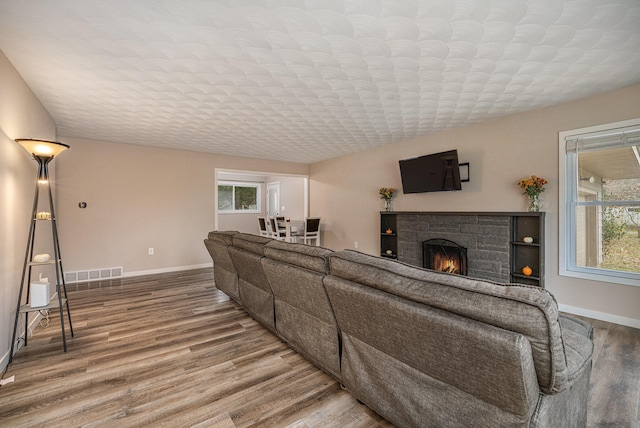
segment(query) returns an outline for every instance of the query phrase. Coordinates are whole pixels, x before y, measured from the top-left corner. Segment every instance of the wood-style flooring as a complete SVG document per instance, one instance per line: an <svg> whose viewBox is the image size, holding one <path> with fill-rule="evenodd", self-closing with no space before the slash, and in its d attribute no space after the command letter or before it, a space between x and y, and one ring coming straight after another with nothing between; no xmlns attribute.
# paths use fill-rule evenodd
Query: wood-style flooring
<svg viewBox="0 0 640 428"><path fill-rule="evenodd" d="M175 273L88 283L68 286L75 338L68 337L68 353L62 351L58 313L52 313L50 327L37 329L27 345L18 352L3 378L15 377L15 382L0 387L0 427L46 426L51 427L87 426L254 427L277 426L300 427L391 427L389 423L341 389L337 382L298 355L248 316L237 304L215 288L211 268ZM640 375L640 330L590 319L594 326L596 347L589 402L589 426L639 427Z"/></svg>

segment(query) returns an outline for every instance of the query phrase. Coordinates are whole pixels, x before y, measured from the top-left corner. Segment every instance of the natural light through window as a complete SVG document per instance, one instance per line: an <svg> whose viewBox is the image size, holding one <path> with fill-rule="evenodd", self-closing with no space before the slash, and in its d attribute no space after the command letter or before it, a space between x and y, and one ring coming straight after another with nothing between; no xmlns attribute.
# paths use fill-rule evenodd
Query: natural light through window
<svg viewBox="0 0 640 428"><path fill-rule="evenodd" d="M221 213L260 213L260 184L219 181L218 186L218 211Z"/></svg>
<svg viewBox="0 0 640 428"><path fill-rule="evenodd" d="M560 219L561 229L564 239L564 249L561 253L561 273L566 275L634 285L640 285L640 120L561 133L560 143L561 165L561 178L564 182L564 190L561 194L561 206L564 205Z"/></svg>

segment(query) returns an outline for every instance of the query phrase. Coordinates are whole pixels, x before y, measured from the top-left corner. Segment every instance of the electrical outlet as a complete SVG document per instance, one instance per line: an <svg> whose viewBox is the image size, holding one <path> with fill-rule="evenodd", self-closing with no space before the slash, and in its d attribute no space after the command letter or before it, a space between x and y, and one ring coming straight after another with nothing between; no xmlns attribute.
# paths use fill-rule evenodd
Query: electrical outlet
<svg viewBox="0 0 640 428"><path fill-rule="evenodd" d="M148 250L148 254L150 255L154 255L154 248L150 247Z"/></svg>
<svg viewBox="0 0 640 428"><path fill-rule="evenodd" d="M359 244L358 241L355 241L354 244L354 248L357 249L359 248Z"/></svg>

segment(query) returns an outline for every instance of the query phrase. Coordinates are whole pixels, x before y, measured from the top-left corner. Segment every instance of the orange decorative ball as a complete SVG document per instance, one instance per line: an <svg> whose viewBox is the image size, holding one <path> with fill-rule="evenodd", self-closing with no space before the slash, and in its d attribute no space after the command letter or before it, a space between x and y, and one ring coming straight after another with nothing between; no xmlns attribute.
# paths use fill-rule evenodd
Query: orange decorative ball
<svg viewBox="0 0 640 428"><path fill-rule="evenodd" d="M522 273L526 276L530 276L532 273L532 268L528 266L526 266L522 268Z"/></svg>

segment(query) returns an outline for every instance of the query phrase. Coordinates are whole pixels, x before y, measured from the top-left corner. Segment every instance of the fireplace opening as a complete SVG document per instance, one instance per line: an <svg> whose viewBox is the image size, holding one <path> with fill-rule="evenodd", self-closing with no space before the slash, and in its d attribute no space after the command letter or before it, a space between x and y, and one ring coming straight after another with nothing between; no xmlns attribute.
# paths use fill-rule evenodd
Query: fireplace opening
<svg viewBox="0 0 640 428"><path fill-rule="evenodd" d="M422 242L423 250L423 267L434 270L444 272L462 275L467 275L467 249L464 247L452 241L445 239L430 239Z"/></svg>

